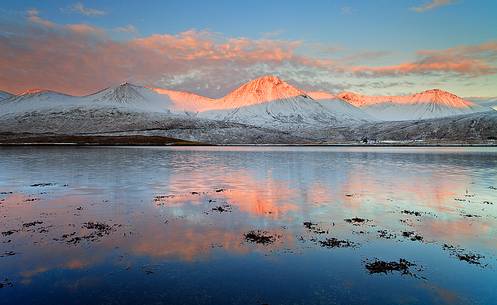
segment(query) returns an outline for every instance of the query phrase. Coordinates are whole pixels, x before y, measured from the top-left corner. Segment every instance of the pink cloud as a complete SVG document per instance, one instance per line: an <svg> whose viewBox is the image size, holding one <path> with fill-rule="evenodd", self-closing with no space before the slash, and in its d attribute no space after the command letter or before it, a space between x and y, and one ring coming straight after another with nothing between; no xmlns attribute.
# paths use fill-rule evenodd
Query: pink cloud
<svg viewBox="0 0 497 305"><path fill-rule="evenodd" d="M454 73L472 77L497 73L497 68L491 64L497 57L497 42L487 42L478 45L460 46L442 50L421 50L417 52L418 60L395 65L378 67L356 66L351 68L352 71L359 74L374 75L388 75L411 74L444 73Z"/></svg>
<svg viewBox="0 0 497 305"><path fill-rule="evenodd" d="M53 22L43 19L39 16L39 11L36 9L31 9L27 11L27 18L30 22L38 24L42 26L52 28L50 27L55 27L55 25Z"/></svg>
<svg viewBox="0 0 497 305"><path fill-rule="evenodd" d="M420 6L414 7L411 9L419 13L425 12L442 6L446 6L454 3L456 1L452 0L431 0Z"/></svg>
<svg viewBox="0 0 497 305"><path fill-rule="evenodd" d="M59 25L41 18L37 10L30 10L27 14L28 25L11 25L9 32L13 34L0 37L0 89L18 93L32 87L45 88L77 95L91 93L104 87L126 81L157 87L163 86L207 94L229 89L248 79L266 73L274 73L291 80L293 74L284 71L299 71L299 75L306 75L310 79L317 75L335 75L363 77L378 76L389 76L432 73L439 74L454 74L471 77L496 73L495 67L491 64L497 56L497 42L492 42L471 46L461 46L444 50L422 50L417 53L418 60L389 66L364 66L351 64L363 57L382 57L386 52L362 52L360 56L349 56L347 60L320 58L304 55L298 51L305 43L297 40L253 39L242 37L229 38L217 33L206 31L189 30L178 34L159 34L122 41L113 39L110 31L86 24ZM307 86L300 77L299 84L316 89L323 89L327 86Z"/></svg>

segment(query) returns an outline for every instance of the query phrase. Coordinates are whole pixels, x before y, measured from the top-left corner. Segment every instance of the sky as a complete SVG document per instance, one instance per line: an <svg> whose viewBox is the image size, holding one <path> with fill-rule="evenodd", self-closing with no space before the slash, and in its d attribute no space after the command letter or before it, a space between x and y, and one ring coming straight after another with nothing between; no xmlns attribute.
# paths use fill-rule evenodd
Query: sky
<svg viewBox="0 0 497 305"><path fill-rule="evenodd" d="M125 82L187 91L218 98L248 80L267 74L275 75L302 89L333 92L350 91L372 95L387 95L407 94L438 87L464 97L497 97L497 0L447 0L279 1L230 1L226 0L138 1L9 1L3 0L0 9L0 90L17 93L34 88L48 89L76 95L89 94L106 87Z"/></svg>

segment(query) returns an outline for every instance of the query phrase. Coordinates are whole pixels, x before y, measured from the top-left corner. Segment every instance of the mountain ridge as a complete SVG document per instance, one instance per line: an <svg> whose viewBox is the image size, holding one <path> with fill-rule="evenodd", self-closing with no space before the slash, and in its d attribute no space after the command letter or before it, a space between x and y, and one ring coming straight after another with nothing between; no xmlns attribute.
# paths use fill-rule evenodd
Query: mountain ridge
<svg viewBox="0 0 497 305"><path fill-rule="evenodd" d="M39 98L45 101L39 105L50 106L50 100L56 100L55 104L64 106L74 104L94 105L101 103L109 106L142 108L148 111L172 111L178 113L212 113L216 110L220 115L214 115L215 118L226 117L234 118L244 111L252 112L251 116L261 115L278 120L284 117L295 117L298 121L307 116L304 112L311 111L314 118L331 113L334 121L347 120L377 120L392 121L435 118L468 113L485 111L491 109L463 99L452 93L439 89L430 89L415 94L395 96L369 96L347 91L335 94L323 91L311 91L307 92L289 84L275 75L265 75L242 84L221 98L214 99L193 93L173 90L156 87L148 87L136 85L125 82L113 87L109 87L85 96L73 96L49 90L37 89L28 90L19 95L9 96L1 101L5 103L17 99L29 100ZM339 102L344 102L355 108L339 105ZM308 105L311 101L320 104L315 107ZM254 105L264 105L254 112ZM272 106L263 104L276 102ZM65 98L72 101L61 101ZM244 107L251 107L249 111ZM26 106L22 109L30 108Z"/></svg>

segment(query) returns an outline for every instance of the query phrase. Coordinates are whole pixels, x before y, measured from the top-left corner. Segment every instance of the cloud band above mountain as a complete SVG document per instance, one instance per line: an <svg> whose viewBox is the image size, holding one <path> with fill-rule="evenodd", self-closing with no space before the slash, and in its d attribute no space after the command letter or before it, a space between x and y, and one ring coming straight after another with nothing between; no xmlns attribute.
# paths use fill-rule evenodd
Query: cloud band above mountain
<svg viewBox="0 0 497 305"><path fill-rule="evenodd" d="M184 89L210 95L225 93L232 85L265 73L276 73L288 79L294 79L302 86L315 89L329 89L330 84L322 81L318 84L312 81L323 75L361 78L392 77L415 75L437 75L470 78L497 73L495 62L497 55L497 42L489 42L481 45L461 46L443 50L424 50L417 52L417 59L390 65L356 65L355 61L374 56L381 56L387 52L364 52L341 58L317 57L304 51L312 46L302 41L293 40L234 38L207 31L190 30L177 34L159 34L124 40L118 40L112 37L110 31L87 24L56 24L41 17L38 11L33 9L27 13L27 23L1 25L6 29L5 34L0 36L0 84L8 91L19 92L29 87L42 87L77 94L85 94L103 86L110 85L126 80L138 83ZM308 82L295 74L308 76Z"/></svg>

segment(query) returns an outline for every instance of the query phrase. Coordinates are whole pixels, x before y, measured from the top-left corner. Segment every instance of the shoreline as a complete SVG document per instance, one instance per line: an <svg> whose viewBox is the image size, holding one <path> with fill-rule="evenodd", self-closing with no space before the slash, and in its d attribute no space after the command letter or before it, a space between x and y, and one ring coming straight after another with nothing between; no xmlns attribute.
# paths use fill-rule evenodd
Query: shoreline
<svg viewBox="0 0 497 305"><path fill-rule="evenodd" d="M204 146L237 147L497 147L497 141L482 142L464 141L456 141L452 142L431 140L423 141L418 140L406 141L389 140L366 143L359 141L337 142L319 142L271 143L226 143L214 144L180 139L161 136L135 135L79 135L29 134L5 134L0 136L0 147L13 146L120 146L153 146L157 147L166 146Z"/></svg>
<svg viewBox="0 0 497 305"><path fill-rule="evenodd" d="M81 146L122 146L120 147L129 146L142 146L159 147L186 146L203 147L207 146L218 147L497 147L497 144L470 144L454 143L432 144L349 144L345 143L327 144L246 144L214 144L192 143L193 144L185 143L166 143L162 144L156 143L88 143L66 142L6 142L0 143L0 147L27 146L37 147L42 146L70 146L74 147Z"/></svg>

